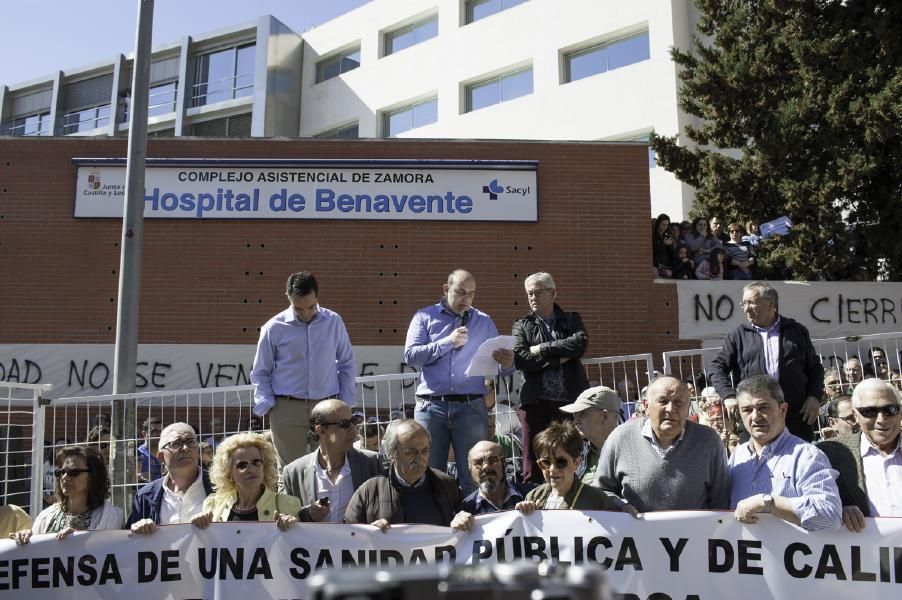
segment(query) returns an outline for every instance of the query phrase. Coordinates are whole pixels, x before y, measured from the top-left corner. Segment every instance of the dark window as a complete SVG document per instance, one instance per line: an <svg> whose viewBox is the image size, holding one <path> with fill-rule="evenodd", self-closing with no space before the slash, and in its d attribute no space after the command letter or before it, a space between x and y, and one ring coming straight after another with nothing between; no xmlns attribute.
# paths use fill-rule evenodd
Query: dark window
<svg viewBox="0 0 902 600"><path fill-rule="evenodd" d="M359 139L359 125L355 121L355 123L332 129L313 136L320 139Z"/></svg>
<svg viewBox="0 0 902 600"><path fill-rule="evenodd" d="M649 35L646 31L626 38L608 42L570 53L565 56L565 82L570 82L642 61L650 59Z"/></svg>
<svg viewBox="0 0 902 600"><path fill-rule="evenodd" d="M466 23L472 23L525 2L528 0L466 0Z"/></svg>
<svg viewBox="0 0 902 600"><path fill-rule="evenodd" d="M324 59L316 64L316 83L322 82L357 68L360 66L360 49L358 47L341 52L341 53Z"/></svg>
<svg viewBox="0 0 902 600"><path fill-rule="evenodd" d="M419 127L433 123L437 121L437 99L433 98L406 107L389 112L384 115L383 127L384 137L392 137L411 129Z"/></svg>
<svg viewBox="0 0 902 600"><path fill-rule="evenodd" d="M251 44L202 55L197 58L194 91L191 105L195 107L231 99L253 95L255 45Z"/></svg>
<svg viewBox="0 0 902 600"><path fill-rule="evenodd" d="M384 52L386 56L438 36L438 15L433 15L425 20L405 26L385 34Z"/></svg>
<svg viewBox="0 0 902 600"><path fill-rule="evenodd" d="M522 96L531 94L533 90L532 66L512 73L507 74L474 84L467 87L467 103L466 112L474 111L492 105L507 101Z"/></svg>

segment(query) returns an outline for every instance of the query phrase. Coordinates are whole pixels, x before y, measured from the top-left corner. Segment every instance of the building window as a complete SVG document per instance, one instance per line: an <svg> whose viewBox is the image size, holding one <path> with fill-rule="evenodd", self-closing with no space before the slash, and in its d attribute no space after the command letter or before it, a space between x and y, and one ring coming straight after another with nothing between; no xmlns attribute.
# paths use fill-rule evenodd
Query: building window
<svg viewBox="0 0 902 600"><path fill-rule="evenodd" d="M67 135L103 127L108 125L110 121L110 103L105 105L93 107L67 113L63 115L63 126L62 131L63 135Z"/></svg>
<svg viewBox="0 0 902 600"><path fill-rule="evenodd" d="M519 97L531 94L533 90L533 77L532 66L524 69L467 86L466 91L466 112L470 112Z"/></svg>
<svg viewBox="0 0 902 600"><path fill-rule="evenodd" d="M174 81L151 86L149 90L148 112L148 116L153 116L167 114L175 111L176 98L177 94L177 82Z"/></svg>
<svg viewBox="0 0 902 600"><path fill-rule="evenodd" d="M409 47L420 43L435 37L438 35L438 16L434 15L421 21L407 25L385 34L384 41L384 55L389 55Z"/></svg>
<svg viewBox="0 0 902 600"><path fill-rule="evenodd" d="M480 20L489 16L508 9L528 1L526 0L466 0L466 23L468 24Z"/></svg>
<svg viewBox="0 0 902 600"><path fill-rule="evenodd" d="M432 98L384 114L383 121L383 137L394 137L406 131L433 123L437 121L437 98Z"/></svg>
<svg viewBox="0 0 902 600"><path fill-rule="evenodd" d="M648 30L635 35L590 47L565 55L565 83L573 81L642 61L650 59L649 38Z"/></svg>
<svg viewBox="0 0 902 600"><path fill-rule="evenodd" d="M319 83L355 69L360 66L360 48L356 47L324 59L317 63L316 68L316 83Z"/></svg>
<svg viewBox="0 0 902 600"><path fill-rule="evenodd" d="M325 131L314 136L319 139L359 139L359 124L356 122L347 125Z"/></svg>
<svg viewBox="0 0 902 600"><path fill-rule="evenodd" d="M251 131L252 115L248 113L229 117L200 122L196 123L191 126L191 135L198 137L251 137Z"/></svg>
<svg viewBox="0 0 902 600"><path fill-rule="evenodd" d="M229 48L221 51L205 54L197 57L192 99L192 107L198 107L217 102L253 95L255 51L255 44L245 46Z"/></svg>
<svg viewBox="0 0 902 600"><path fill-rule="evenodd" d="M18 136L45 136L50 135L50 111L38 114L19 117L9 120L3 128L3 135Z"/></svg>

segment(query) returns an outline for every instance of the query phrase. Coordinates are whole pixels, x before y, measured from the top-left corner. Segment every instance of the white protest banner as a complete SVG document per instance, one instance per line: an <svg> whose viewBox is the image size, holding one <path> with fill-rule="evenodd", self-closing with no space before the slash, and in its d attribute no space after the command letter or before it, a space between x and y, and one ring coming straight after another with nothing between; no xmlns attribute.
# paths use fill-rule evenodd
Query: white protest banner
<svg viewBox="0 0 902 600"><path fill-rule="evenodd" d="M639 521L619 512L539 511L527 518L512 510L479 517L473 532L463 533L440 527L395 525L385 534L368 525L302 524L281 534L272 523L217 523L202 531L188 525L164 526L152 535L132 535L126 531L77 533L60 542L52 536L36 536L28 546L16 547L12 541L0 541L0 590L4 599L51 600L123 597L146 598L307 598L307 582L312 574L326 570L338 581L344 570L363 566L385 568L443 564L498 564L522 559L555 561L563 565L598 565L606 570L611 587L625 599L760 600L764 598L819 598L864 600L893 598L902 587L902 519L866 519L865 531L854 535L845 531L809 533L769 515L752 525L742 525L728 512L652 512Z"/></svg>
<svg viewBox="0 0 902 600"><path fill-rule="evenodd" d="M798 321L807 327L812 338L831 338L902 331L902 283L878 282L787 282L769 281L779 294L779 312ZM679 304L679 335L681 339L720 339L747 319L740 306L743 286L751 282L743 281L677 281Z"/></svg>
<svg viewBox="0 0 902 600"><path fill-rule="evenodd" d="M53 384L54 388L46 397L53 398L110 394L112 390L114 348L113 344L0 344L0 382ZM189 390L219 387L249 385L256 347L251 345L204 344L140 344L138 350L136 385L138 392L158 390ZM410 372L415 370L403 363L403 348L394 346L354 346L358 376ZM402 385L411 396L416 382L398 382L393 392L399 393Z"/></svg>
<svg viewBox="0 0 902 600"><path fill-rule="evenodd" d="M147 159L144 218L191 219L307 219L396 220L537 221L537 161L399 160ZM125 183L125 159L75 159L77 170L74 217L122 217Z"/></svg>

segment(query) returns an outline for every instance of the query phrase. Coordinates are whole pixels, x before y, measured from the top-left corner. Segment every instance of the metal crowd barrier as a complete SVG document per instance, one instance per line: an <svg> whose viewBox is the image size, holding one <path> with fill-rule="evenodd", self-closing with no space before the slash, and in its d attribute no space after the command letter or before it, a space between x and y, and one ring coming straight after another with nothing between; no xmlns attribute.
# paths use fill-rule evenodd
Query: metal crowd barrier
<svg viewBox="0 0 902 600"><path fill-rule="evenodd" d="M44 423L43 398L53 387L47 384L23 384L0 381L0 505L13 504L28 508L33 517L41 510L43 498L39 491L46 488L44 480Z"/></svg>
<svg viewBox="0 0 902 600"><path fill-rule="evenodd" d="M642 398L642 394L649 381L655 377L652 353L639 354L583 359L582 362L591 386L603 385L616 390L620 396L622 402L625 419L629 419L636 411L637 404Z"/></svg>

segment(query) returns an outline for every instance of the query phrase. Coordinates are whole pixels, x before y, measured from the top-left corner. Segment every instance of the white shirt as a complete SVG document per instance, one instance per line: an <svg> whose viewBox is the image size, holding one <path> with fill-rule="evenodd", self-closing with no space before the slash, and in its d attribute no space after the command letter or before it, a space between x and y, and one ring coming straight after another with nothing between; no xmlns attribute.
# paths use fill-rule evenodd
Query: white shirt
<svg viewBox="0 0 902 600"><path fill-rule="evenodd" d="M162 483L163 495L160 512L160 524L176 524L189 522L192 516L201 512L206 495L203 484L202 474L199 470L196 479L184 494L177 493L168 488L171 482L170 475L166 474Z"/></svg>
<svg viewBox="0 0 902 600"><path fill-rule="evenodd" d="M319 460L315 460L316 480L316 498L329 497L330 512L323 521L337 523L342 522L348 505L354 491L349 462L346 455L344 463L334 483L330 479L328 473L319 465Z"/></svg>
<svg viewBox="0 0 902 600"><path fill-rule="evenodd" d="M871 517L902 517L902 435L900 435L896 447L889 456L884 456L870 441L862 431L860 448Z"/></svg>

